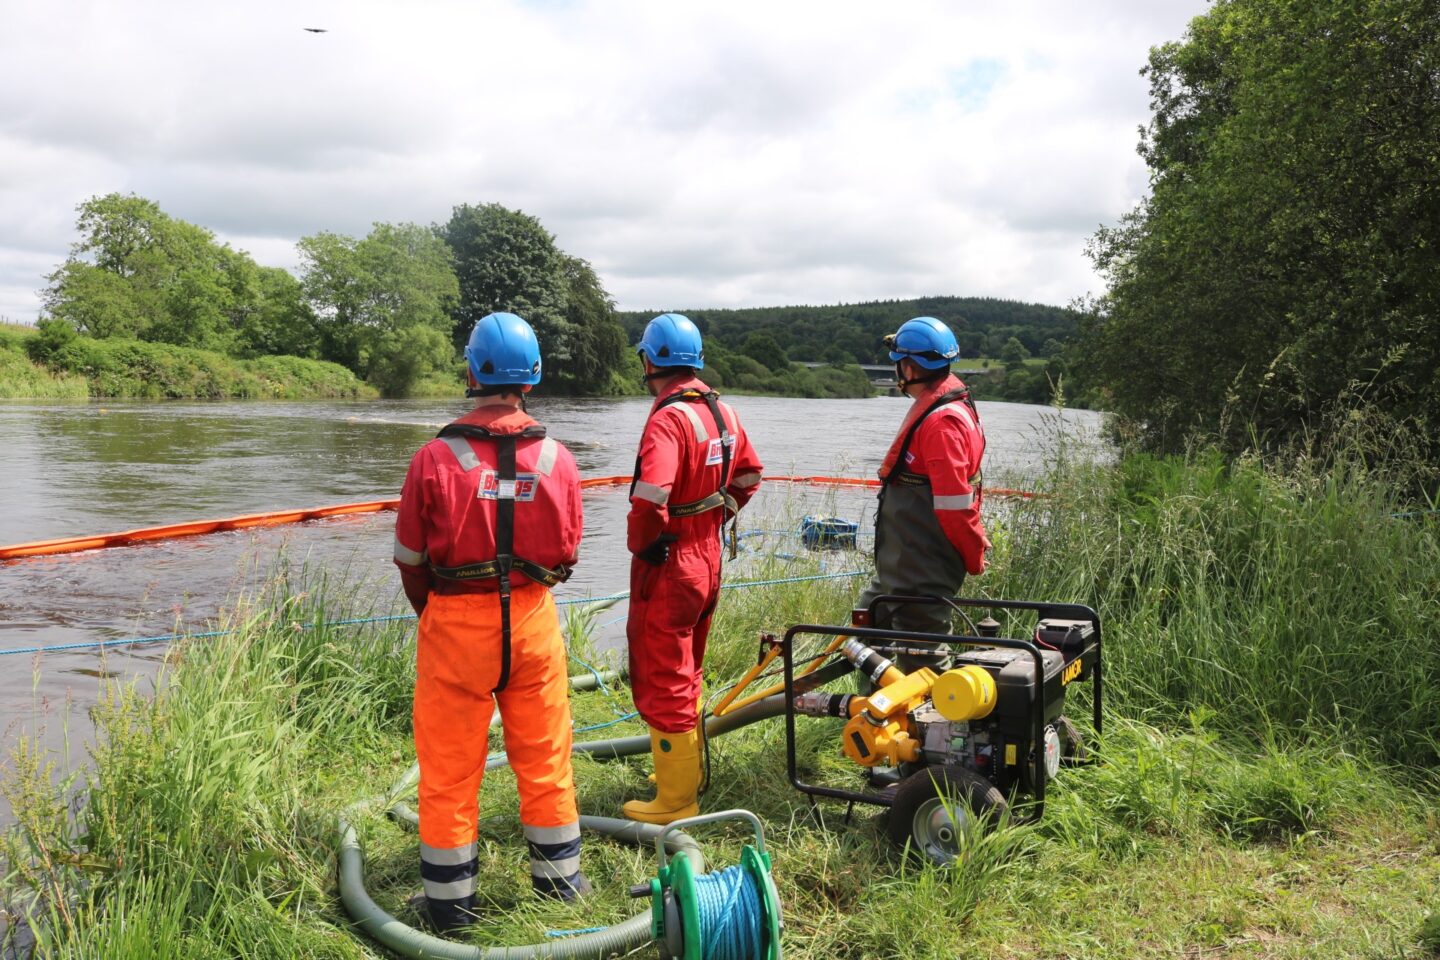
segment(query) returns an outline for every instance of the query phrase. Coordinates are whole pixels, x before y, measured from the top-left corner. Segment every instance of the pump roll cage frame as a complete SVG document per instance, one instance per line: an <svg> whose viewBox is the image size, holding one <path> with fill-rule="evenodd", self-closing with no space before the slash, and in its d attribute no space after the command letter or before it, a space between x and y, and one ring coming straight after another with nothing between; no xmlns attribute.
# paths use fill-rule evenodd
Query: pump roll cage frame
<svg viewBox="0 0 1440 960"><path fill-rule="evenodd" d="M1037 680L1032 713L1033 808L1030 819L1037 820L1043 816L1047 778L1044 767L1044 740L1047 679L1043 654L1033 641L1010 638L941 634L870 627L799 624L789 627L781 641L783 665L787 771L792 785L812 798L817 797L889 807L894 804L894 794L858 791L807 783L800 777L796 752L795 695L816 689L854 671L840 655L828 665L797 678L795 674L794 639L803 636L855 637L884 654L895 650L898 642L944 643L952 647L984 647L1019 650L1028 654L1034 662ZM867 612L871 623L878 606L935 605L987 610L1027 610L1037 612L1037 619L1058 618L1089 621L1094 629L1094 637L1070 662L1083 661L1091 671L1094 729L1098 738L1102 731L1102 636L1100 615L1091 607L1079 604L886 594L874 598ZM843 665L843 670L830 669Z"/></svg>

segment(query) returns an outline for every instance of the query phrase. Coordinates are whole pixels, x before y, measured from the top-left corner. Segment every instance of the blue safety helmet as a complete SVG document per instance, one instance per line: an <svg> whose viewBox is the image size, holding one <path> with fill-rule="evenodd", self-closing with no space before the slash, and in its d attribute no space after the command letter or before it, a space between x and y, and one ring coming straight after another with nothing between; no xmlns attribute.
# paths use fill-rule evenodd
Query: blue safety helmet
<svg viewBox="0 0 1440 960"><path fill-rule="evenodd" d="M702 339L699 329L685 316L673 313L667 313L655 317L647 325L635 351L644 355L654 366L661 367L685 366L699 370L704 368Z"/></svg>
<svg viewBox="0 0 1440 960"><path fill-rule="evenodd" d="M903 359L910 359L926 369L933 370L945 367L959 356L958 344L953 333L944 323L933 317L917 317L904 323L896 333L885 338L891 361L898 362Z"/></svg>
<svg viewBox="0 0 1440 960"><path fill-rule="evenodd" d="M470 373L481 385L532 385L541 381L541 357L538 341L532 328L524 319L512 313L498 312L487 315L476 323L465 350L465 355Z"/></svg>

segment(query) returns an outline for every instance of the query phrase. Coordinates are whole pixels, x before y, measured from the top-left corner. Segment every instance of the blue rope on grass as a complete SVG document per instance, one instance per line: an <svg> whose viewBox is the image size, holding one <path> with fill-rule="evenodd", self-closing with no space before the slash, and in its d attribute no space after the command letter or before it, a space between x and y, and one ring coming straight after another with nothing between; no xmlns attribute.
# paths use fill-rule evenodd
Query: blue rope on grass
<svg viewBox="0 0 1440 960"><path fill-rule="evenodd" d="M189 639L206 639L234 634L239 629L230 629L195 633L176 633L133 638L81 642L0 650L0 656L84 649L96 649ZM869 571L862 570L751 581L740 581L720 584L720 590L777 585L852 577L868 575ZM291 627L303 630L319 627L381 623L417 619L414 613L342 619L316 623L292 622ZM573 598L557 601L557 606L594 603L624 599L629 597L629 591L605 596Z"/></svg>
<svg viewBox="0 0 1440 960"><path fill-rule="evenodd" d="M545 936L554 938L573 936L603 931L609 929L608 927L588 927L582 928L563 930L549 930L545 931Z"/></svg>

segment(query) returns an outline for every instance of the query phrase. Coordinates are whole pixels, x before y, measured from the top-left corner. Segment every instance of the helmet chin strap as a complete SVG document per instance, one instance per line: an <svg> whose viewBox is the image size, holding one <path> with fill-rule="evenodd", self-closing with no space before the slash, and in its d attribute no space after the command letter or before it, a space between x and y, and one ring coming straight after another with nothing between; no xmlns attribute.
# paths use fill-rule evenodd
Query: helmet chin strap
<svg viewBox="0 0 1440 960"><path fill-rule="evenodd" d="M949 372L948 367L932 371L927 371L924 375L908 379L904 377L902 370L902 361L897 361L895 365L897 386L902 391L912 385L928 383L943 379Z"/></svg>

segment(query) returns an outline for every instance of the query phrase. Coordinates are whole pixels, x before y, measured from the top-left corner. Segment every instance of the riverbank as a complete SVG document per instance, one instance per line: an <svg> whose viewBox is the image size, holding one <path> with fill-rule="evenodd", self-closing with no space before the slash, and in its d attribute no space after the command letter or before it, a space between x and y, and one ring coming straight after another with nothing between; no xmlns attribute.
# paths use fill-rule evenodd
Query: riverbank
<svg viewBox="0 0 1440 960"><path fill-rule="evenodd" d="M243 360L211 351L134 340L100 339L76 336L47 344L34 328L0 323L0 399L114 398L119 399L363 399L379 397L379 392L337 364L288 356L271 356Z"/></svg>
<svg viewBox="0 0 1440 960"><path fill-rule="evenodd" d="M1436 946L1440 855L1435 717L1440 711L1440 658L1431 627L1440 611L1440 523L1406 516L1383 486L1362 471L1297 469L1282 474L1201 457L1188 461L1135 459L1110 468L1068 468L1047 478L1053 497L1028 503L994 527L995 567L973 586L988 595L1093 602L1106 620L1106 732L1098 766L1062 772L1041 823L974 838L951 872L906 863L887 842L881 821L827 805L820 820L786 781L779 723L760 724L715 740L709 809L748 806L765 820L786 916L786 955L796 959L1108 956L1418 957ZM324 627L328 620L369 613L343 584L276 579L267 595L236 606L226 621L238 634L174 646L162 693L120 689L96 715L101 735L85 805L67 807L36 754L21 747L6 779L20 828L7 838L8 904L38 892L49 957L381 956L348 928L335 896L335 813L395 780L413 758L408 726L413 665L410 624ZM524 892L525 851L518 837L513 776L502 770L486 779L482 831L485 923L473 936L488 944L535 942L547 931L614 922L635 908L623 890L653 872L647 855L630 847L587 840L586 868L601 894L582 910L536 904ZM850 579L727 592L721 604L706 670L711 695L753 663L756 631L798 622L841 622L858 586ZM376 816L359 822L372 895L394 912L416 887L413 837ZM603 763L576 761L582 809L603 814L646 789L644 763ZM631 709L624 690L575 696L577 727L616 721ZM802 764L820 776L851 777L827 735L802 738ZM736 862L740 833L702 831L719 865ZM642 733L638 721L623 721L580 738ZM573 652L591 661L584 622L572 621ZM1083 690L1073 690L1070 716L1089 716Z"/></svg>

